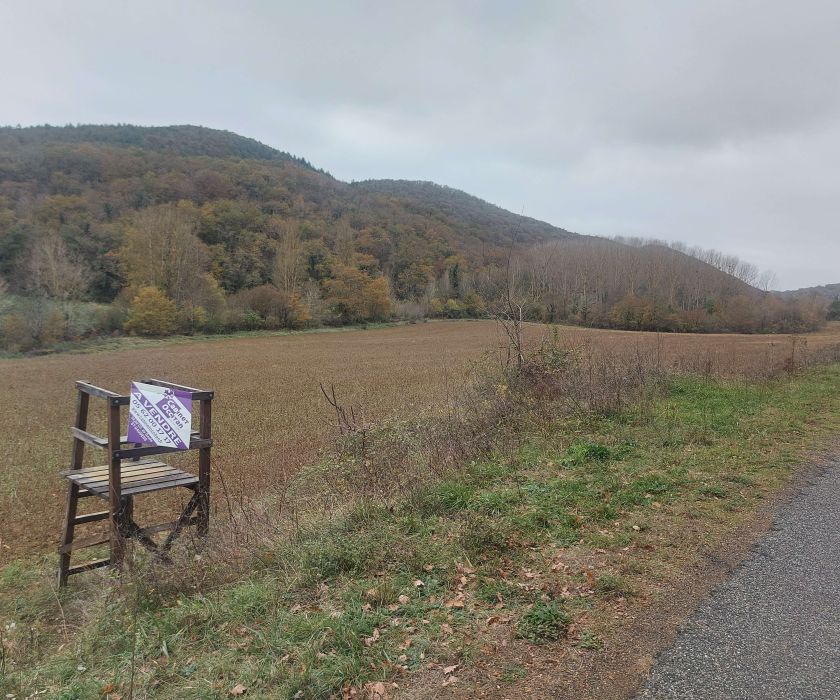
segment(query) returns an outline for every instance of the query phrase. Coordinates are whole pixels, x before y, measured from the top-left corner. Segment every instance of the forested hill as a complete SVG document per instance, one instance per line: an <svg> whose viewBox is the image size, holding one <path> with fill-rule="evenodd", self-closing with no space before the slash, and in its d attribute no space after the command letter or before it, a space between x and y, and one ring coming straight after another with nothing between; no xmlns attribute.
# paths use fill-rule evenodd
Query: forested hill
<svg viewBox="0 0 840 700"><path fill-rule="evenodd" d="M115 126L0 128L0 346L20 349L104 331L155 334L346 323L397 318L484 316L512 282L526 318L605 326L667 330L804 330L820 315L802 312L800 302L774 302L764 309L761 295L734 271L745 268L726 256L677 255L658 246L640 246L579 235L505 210L457 190L427 182L385 180L344 183L297 157L230 132L192 126L151 127ZM108 304L86 317L78 309Z"/></svg>
<svg viewBox="0 0 840 700"><path fill-rule="evenodd" d="M787 291L780 293L786 296L796 298L801 298L820 297L828 299L832 301L840 298L840 283L836 283Z"/></svg>
<svg viewBox="0 0 840 700"><path fill-rule="evenodd" d="M505 232L501 238L512 238L520 242L528 243L574 237L578 235L542 221L513 213L459 190L425 181L391 180L369 180L352 183L351 187L366 196L377 195L382 198L395 198L400 200L408 212L435 220L458 222L478 236L487 231Z"/></svg>
<svg viewBox="0 0 840 700"><path fill-rule="evenodd" d="M835 321L840 321L840 283L824 285L787 291L780 294L785 297L790 299L801 300L822 301L827 304L827 319Z"/></svg>
<svg viewBox="0 0 840 700"><path fill-rule="evenodd" d="M389 274L396 288L419 291L423 277L441 274L457 258L474 269L502 259L513 235L522 245L573 235L555 227L510 213L459 191L424 183L360 183L350 186L314 169L307 162L233 133L198 127L77 126L0 129L0 273L15 290L24 291L28 258L40 237L57 232L71 253L82 257L91 268L90 294L98 301L109 301L124 284L126 271L99 257L117 251L135 210L187 201L195 205L199 239L207 244L219 283L228 294L271 281L279 226L293 222L315 257L326 257L340 248L345 259L352 251L373 256L380 271Z"/></svg>
<svg viewBox="0 0 840 700"><path fill-rule="evenodd" d="M0 127L0 151L7 154L25 150L29 147L41 148L95 143L103 146L126 147L144 150L169 153L182 156L204 156L218 158L245 158L267 160L292 160L308 166L306 162L254 140L231 132L190 125L179 125L159 127L144 127L129 125L86 125L59 127L44 125L25 128Z"/></svg>

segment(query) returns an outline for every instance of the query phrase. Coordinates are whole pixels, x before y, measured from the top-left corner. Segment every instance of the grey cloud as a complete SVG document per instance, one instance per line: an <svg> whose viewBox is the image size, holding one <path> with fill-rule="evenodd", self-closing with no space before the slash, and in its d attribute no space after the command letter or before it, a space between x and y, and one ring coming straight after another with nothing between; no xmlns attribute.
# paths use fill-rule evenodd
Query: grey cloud
<svg viewBox="0 0 840 700"><path fill-rule="evenodd" d="M7 123L76 122L198 123L236 131L305 157L343 178L394 177L433 179L571 229L597 234L644 234L726 249L777 270L782 287L840 281L837 185L840 157L840 6L833 2L683 1L521 2L242 2L204 1L120 3L89 0L76 3L13 0L0 6L0 59L3 65L0 121Z"/></svg>

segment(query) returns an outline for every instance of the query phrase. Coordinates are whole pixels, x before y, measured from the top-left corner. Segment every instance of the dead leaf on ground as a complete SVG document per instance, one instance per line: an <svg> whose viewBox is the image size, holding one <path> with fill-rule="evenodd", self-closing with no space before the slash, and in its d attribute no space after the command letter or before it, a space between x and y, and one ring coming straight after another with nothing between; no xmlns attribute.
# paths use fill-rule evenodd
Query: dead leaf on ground
<svg viewBox="0 0 840 700"><path fill-rule="evenodd" d="M379 681L369 683L364 686L365 698L368 700L386 700L390 697L385 683Z"/></svg>
<svg viewBox="0 0 840 700"><path fill-rule="evenodd" d="M364 644L367 646L372 646L380 638L381 634L378 628L375 628L373 631L371 636L364 639Z"/></svg>
<svg viewBox="0 0 840 700"><path fill-rule="evenodd" d="M239 683L232 688L229 692L229 696L242 696L247 692L247 688L243 684Z"/></svg>

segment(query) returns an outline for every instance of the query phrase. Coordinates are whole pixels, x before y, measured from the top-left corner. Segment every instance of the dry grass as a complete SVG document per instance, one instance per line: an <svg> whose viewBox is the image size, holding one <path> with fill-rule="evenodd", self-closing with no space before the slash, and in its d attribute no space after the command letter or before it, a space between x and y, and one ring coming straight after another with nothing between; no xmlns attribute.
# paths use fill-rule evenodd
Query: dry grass
<svg viewBox="0 0 840 700"><path fill-rule="evenodd" d="M225 478L229 495L236 500L280 486L291 472L317 458L319 451L329 447L335 433L333 413L321 395L318 382L334 383L343 403L361 406L370 421L395 412L407 416L444 401L448 392L456 391L469 360L502 343L493 322L446 322L364 331L231 339L81 355L65 355L0 361L0 376L5 400L0 409L0 561L51 547L58 538L65 487L57 473L66 466L70 448L68 429L74 414L74 381L81 378L118 391L127 391L129 380L150 375L216 390L214 471ZM663 363L707 373L759 376L789 360L792 344L788 336L668 335L563 328L564 340L571 345L587 344L614 352L656 352ZM799 357L840 342L840 324L796 342ZM527 329L534 340L544 332L538 326ZM217 478L214 494L218 506L222 492Z"/></svg>

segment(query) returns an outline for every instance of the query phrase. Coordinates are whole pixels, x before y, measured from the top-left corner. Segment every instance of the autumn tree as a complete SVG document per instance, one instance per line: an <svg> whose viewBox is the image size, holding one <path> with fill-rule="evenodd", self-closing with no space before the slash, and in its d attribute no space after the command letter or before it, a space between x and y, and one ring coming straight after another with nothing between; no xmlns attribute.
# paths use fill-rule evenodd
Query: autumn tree
<svg viewBox="0 0 840 700"><path fill-rule="evenodd" d="M178 311L175 303L158 288L154 286L147 286L141 288L131 302L128 317L125 324L125 331L146 336L162 336L172 334L176 328Z"/></svg>
<svg viewBox="0 0 840 700"><path fill-rule="evenodd" d="M389 291L388 281L383 277L378 277L371 280L365 284L363 293L366 318L376 321L385 321L390 317L392 310L392 304Z"/></svg>
<svg viewBox="0 0 840 700"><path fill-rule="evenodd" d="M326 302L338 320L343 323L351 323L367 320L386 320L390 315L392 307L387 280L383 277L372 278L357 268L337 263L333 268L333 278L325 281L324 285Z"/></svg>
<svg viewBox="0 0 840 700"><path fill-rule="evenodd" d="M153 286L158 288L178 306L182 306L189 302L203 307L209 298L217 294L217 284L207 274L209 266L209 256L206 246L196 235L198 223L198 213L194 205L187 202L145 208L137 212L126 231L124 243L120 254L129 284L136 288Z"/></svg>

